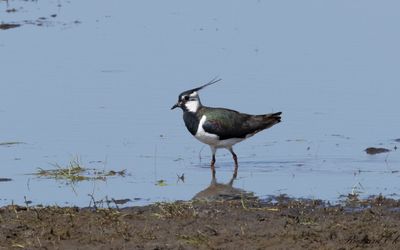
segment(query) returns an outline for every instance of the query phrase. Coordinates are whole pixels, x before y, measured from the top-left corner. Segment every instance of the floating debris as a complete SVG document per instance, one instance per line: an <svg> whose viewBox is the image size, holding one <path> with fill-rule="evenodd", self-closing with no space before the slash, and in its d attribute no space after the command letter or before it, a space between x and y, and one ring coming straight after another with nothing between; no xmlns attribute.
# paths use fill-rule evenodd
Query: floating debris
<svg viewBox="0 0 400 250"><path fill-rule="evenodd" d="M10 178L0 178L0 182L8 182L13 180Z"/></svg>
<svg viewBox="0 0 400 250"><path fill-rule="evenodd" d="M18 28L16 27L22 26L20 24L12 23L0 23L0 30L5 30L13 28Z"/></svg>
<svg viewBox="0 0 400 250"><path fill-rule="evenodd" d="M373 155L377 154L390 152L390 150L385 148L380 148L370 147L364 150L367 154Z"/></svg>
<svg viewBox="0 0 400 250"><path fill-rule="evenodd" d="M126 176L126 169L119 171L117 171L111 170L104 174L104 173L105 172L101 173L105 175L103 176Z"/></svg>
<svg viewBox="0 0 400 250"><path fill-rule="evenodd" d="M89 161L90 164L97 163L102 163L104 162L100 160L96 160L94 161Z"/></svg>
<svg viewBox="0 0 400 250"><path fill-rule="evenodd" d="M11 146L21 144L26 144L23 142L17 142L19 141L14 142L10 141L11 142L0 142L0 146L10 147Z"/></svg>
<svg viewBox="0 0 400 250"><path fill-rule="evenodd" d="M6 12L8 13L17 12L17 9L13 8L11 9L7 9Z"/></svg>
<svg viewBox="0 0 400 250"><path fill-rule="evenodd" d="M162 180L158 180L155 185L158 186L167 186L167 185L166 181L161 179Z"/></svg>
<svg viewBox="0 0 400 250"><path fill-rule="evenodd" d="M40 17L35 20L24 20L20 21L17 23L0 23L0 30L4 30L19 27L23 25L32 25L42 27L49 27L59 25L66 27L64 26L78 25L82 23L81 21L77 20L69 22L58 22L50 20L46 17ZM49 16L53 19L58 15L53 15Z"/></svg>
<svg viewBox="0 0 400 250"><path fill-rule="evenodd" d="M286 142L304 142L307 140L303 139L287 139Z"/></svg>
<svg viewBox="0 0 400 250"><path fill-rule="evenodd" d="M347 140L351 138L350 137L339 134L331 134L332 137L336 137L340 138L347 139Z"/></svg>

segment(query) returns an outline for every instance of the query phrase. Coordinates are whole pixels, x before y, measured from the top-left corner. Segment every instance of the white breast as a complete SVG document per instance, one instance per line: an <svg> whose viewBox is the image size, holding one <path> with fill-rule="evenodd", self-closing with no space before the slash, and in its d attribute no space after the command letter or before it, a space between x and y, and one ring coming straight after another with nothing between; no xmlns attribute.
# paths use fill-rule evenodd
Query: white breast
<svg viewBox="0 0 400 250"><path fill-rule="evenodd" d="M241 138L234 138L223 140L219 140L219 136L204 131L203 126L206 120L206 116L204 114L200 120L197 131L195 136L199 141L217 148L228 148L237 143L243 140L245 140Z"/></svg>
<svg viewBox="0 0 400 250"><path fill-rule="evenodd" d="M211 134L205 131L204 132L203 125L206 121L206 117L204 114L200 120L197 131L195 135L196 138L202 142L209 145L215 146L217 145L219 141L219 137L217 135Z"/></svg>

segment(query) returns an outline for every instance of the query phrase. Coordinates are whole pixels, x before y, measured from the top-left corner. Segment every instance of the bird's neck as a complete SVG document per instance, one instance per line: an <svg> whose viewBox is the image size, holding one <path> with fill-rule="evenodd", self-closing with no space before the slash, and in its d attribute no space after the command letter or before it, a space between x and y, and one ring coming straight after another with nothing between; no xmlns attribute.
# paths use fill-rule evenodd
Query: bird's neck
<svg viewBox="0 0 400 250"><path fill-rule="evenodd" d="M187 128L192 135L196 135L197 129L198 129L199 121L198 115L196 113L187 111L184 111L183 114L183 119Z"/></svg>
<svg viewBox="0 0 400 250"><path fill-rule="evenodd" d="M196 113L202 106L202 105L199 99L198 100L188 101L185 105L185 111L188 112Z"/></svg>

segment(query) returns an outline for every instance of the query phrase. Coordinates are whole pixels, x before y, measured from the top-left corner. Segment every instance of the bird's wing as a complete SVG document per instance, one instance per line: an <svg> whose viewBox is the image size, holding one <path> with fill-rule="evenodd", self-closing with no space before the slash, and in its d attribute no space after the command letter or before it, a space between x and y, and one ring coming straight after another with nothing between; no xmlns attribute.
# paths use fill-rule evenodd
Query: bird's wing
<svg viewBox="0 0 400 250"><path fill-rule="evenodd" d="M207 118L203 126L204 131L209 133L218 135L220 140L223 140L233 138L245 138L274 125L281 121L281 112L267 114L261 115L251 115L242 113L232 110L220 108L208 108L208 111L203 113Z"/></svg>
<svg viewBox="0 0 400 250"><path fill-rule="evenodd" d="M218 135L221 140L233 138L245 138L247 134L251 133L253 129L251 129L246 125L251 116L246 114L240 113L236 111L227 109L217 108L213 108L204 114L207 118L203 125L204 131L209 133Z"/></svg>

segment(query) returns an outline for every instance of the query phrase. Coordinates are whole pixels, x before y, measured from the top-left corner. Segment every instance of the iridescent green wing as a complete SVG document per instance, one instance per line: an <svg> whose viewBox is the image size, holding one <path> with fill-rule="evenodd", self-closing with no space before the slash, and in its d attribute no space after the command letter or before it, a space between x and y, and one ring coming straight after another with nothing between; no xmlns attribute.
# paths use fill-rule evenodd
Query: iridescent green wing
<svg viewBox="0 0 400 250"><path fill-rule="evenodd" d="M251 129L247 126L247 122L251 116L232 110L220 108L207 108L203 113L207 118L203 126L204 130L209 133L218 135L221 140L233 138L245 138L247 134L252 133Z"/></svg>

